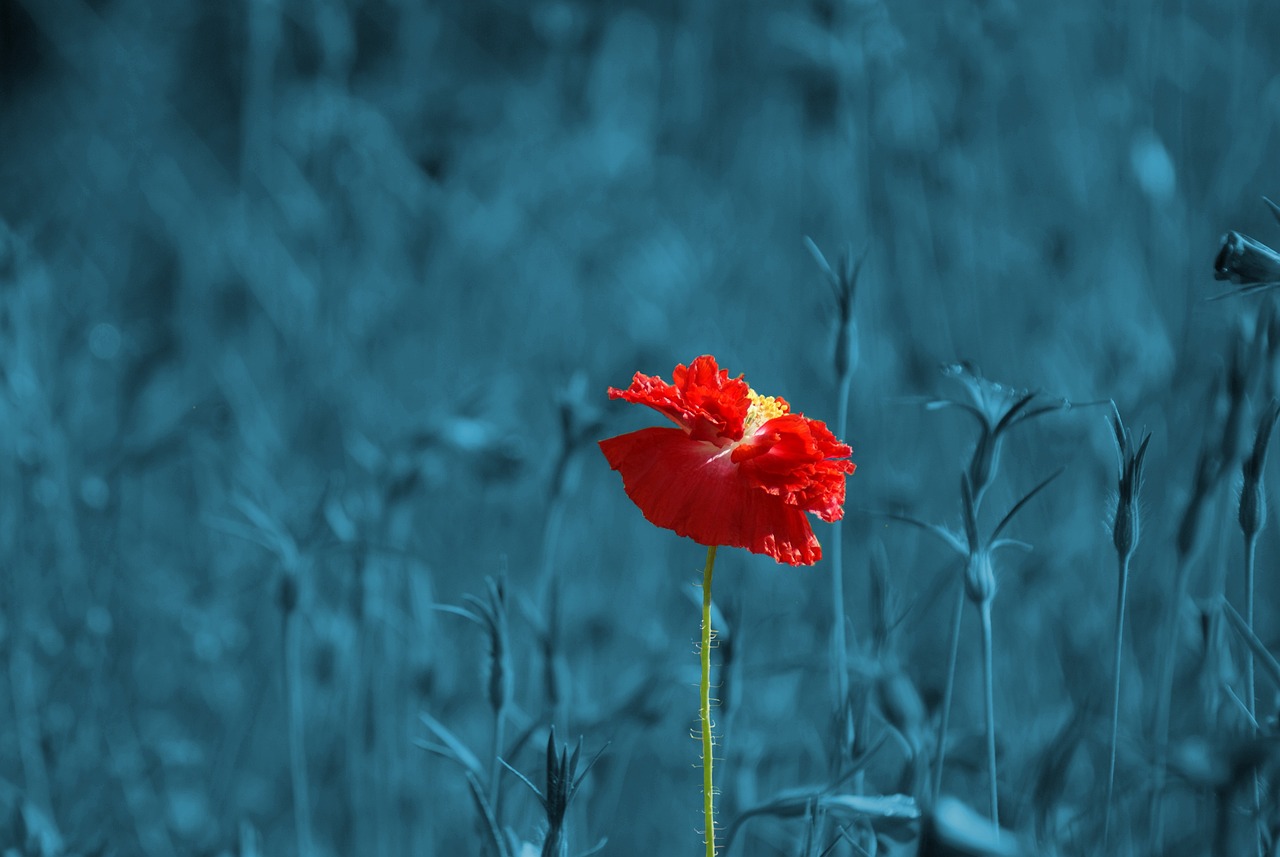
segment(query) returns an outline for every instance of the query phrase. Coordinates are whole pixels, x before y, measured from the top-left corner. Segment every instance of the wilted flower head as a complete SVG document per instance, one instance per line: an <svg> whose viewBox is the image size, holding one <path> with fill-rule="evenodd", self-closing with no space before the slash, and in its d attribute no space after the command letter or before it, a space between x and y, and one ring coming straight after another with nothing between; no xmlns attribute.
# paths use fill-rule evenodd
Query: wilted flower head
<svg viewBox="0 0 1280 857"><path fill-rule="evenodd" d="M1072 403L1066 399L1050 400L1041 398L1038 392L1012 388L984 378L969 362L962 361L942 366L943 375L958 380L965 394L964 399L933 399L925 402L926 410L938 410L951 407L959 408L973 415L979 424L980 434L969 466L968 475L974 498L979 502L998 465L1005 432L1021 422L1052 412L1072 408Z"/></svg>
<svg viewBox="0 0 1280 857"><path fill-rule="evenodd" d="M1221 246L1213 264L1215 280L1226 281L1242 286L1240 288L1209 299L1216 300L1226 297L1266 291L1280 286L1280 254L1265 244L1239 232L1232 230L1223 235ZM1280 207L1264 196L1264 201L1278 221L1280 221Z"/></svg>
<svg viewBox="0 0 1280 857"><path fill-rule="evenodd" d="M812 564L822 556L805 513L810 511L828 523L842 519L846 476L855 470L850 448L837 439L823 423L792 412L784 398L758 395L740 376L732 378L707 354L674 369L672 384L637 372L627 390L609 388L609 397L649 406L671 419L677 427L646 428L599 442L611 468L620 473L628 495L650 522L706 545L741 547L791 565Z"/></svg>

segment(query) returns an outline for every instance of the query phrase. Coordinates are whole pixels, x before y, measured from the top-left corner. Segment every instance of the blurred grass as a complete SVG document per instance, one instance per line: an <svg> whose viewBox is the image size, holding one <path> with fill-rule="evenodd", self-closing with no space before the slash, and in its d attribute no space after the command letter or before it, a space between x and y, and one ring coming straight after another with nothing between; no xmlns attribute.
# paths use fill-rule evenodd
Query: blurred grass
<svg viewBox="0 0 1280 857"><path fill-rule="evenodd" d="M1163 4L1125 14L1103 4L814 2L804 3L355 2L206 4L133 0L0 1L0 331L3 596L0 778L77 853L110 842L121 854L235 853L243 821L262 831L264 853L294 854L279 592L296 581L306 751L317 849L325 854L462 854L476 836L458 772L411 749L424 708L479 749L487 746L481 639L431 607L456 602L505 564L515 590L533 592L558 442L555 394L581 369L594 393L707 352L812 416L834 422L830 307L801 239L869 248L857 305L863 356L851 403L851 507L908 509L925 520L955 520L954 479L973 442L963 415L927 414L901 400L941 390L938 362L968 357L999 381L1081 401L1110 397L1152 434L1143 542L1131 581L1133 681L1121 733L1138 734L1172 565L1172 535L1190 486L1208 385L1257 300L1204 304L1218 234L1230 227L1266 240L1275 227L1257 197L1276 192L1280 79L1270 63L1280 24L1263 3ZM588 443L568 494L554 561L563 584L563 648L573 680L569 719L592 747L614 740L585 787L575 848L609 835L608 853L675 853L696 828L690 601L700 551L644 523ZM991 505L1002 509L1057 464L1069 471L1019 522L1038 551L1001 576L995 674L1020 679L997 690L1003 771L1026 771L1074 709L1104 697L1113 578L1104 521L1110 449L1103 420L1079 411L1012 436ZM753 762L725 775L727 807L824 776L827 569L793 570L728 552L720 577L742 606L744 699L725 749ZM854 637L867 639L866 563L883 540L907 614L896 641L904 668L932 704L942 692L948 599L923 600L955 571L935 546L851 513L845 549ZM1233 503L1224 493L1193 595L1240 562ZM961 678L953 724L979 735L980 683ZM979 743L959 743L952 790L983 782ZM525 717L538 717L538 664L529 655L516 682ZM1274 644L1276 581L1259 577L1259 634ZM645 424L643 414L608 409L606 435ZM512 797L510 821L534 840L532 805ZM960 676L976 676L978 652L965 637ZM1260 535L1259 558L1276 551L1273 526ZM1063 800L1091 800L1086 777ZM893 763L870 778L890 791Z"/></svg>

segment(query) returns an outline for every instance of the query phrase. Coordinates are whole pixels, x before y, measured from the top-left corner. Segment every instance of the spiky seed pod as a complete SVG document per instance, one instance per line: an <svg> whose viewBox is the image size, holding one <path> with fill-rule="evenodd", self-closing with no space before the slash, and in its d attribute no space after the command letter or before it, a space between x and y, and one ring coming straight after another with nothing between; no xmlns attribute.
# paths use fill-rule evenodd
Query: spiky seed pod
<svg viewBox="0 0 1280 857"><path fill-rule="evenodd" d="M1143 463L1151 435L1147 433L1135 450L1132 432L1126 429L1117 410L1112 417L1119 455L1118 491L1112 529L1113 543L1120 559L1125 562L1131 557L1140 539L1140 517L1138 497L1141 484Z"/></svg>
<svg viewBox="0 0 1280 857"><path fill-rule="evenodd" d="M1113 543L1119 556L1126 558L1130 557L1136 547L1140 533L1139 524L1139 517L1136 509L1133 505L1119 501L1115 511L1113 526Z"/></svg>
<svg viewBox="0 0 1280 857"><path fill-rule="evenodd" d="M564 823L567 811L588 773L603 754L604 746L591 758L579 773L578 768L581 757L582 741L580 737L571 756L568 752L568 746L558 749L553 725L550 731L546 752L545 791L539 789L524 775L502 760L502 765L517 776L537 797L545 812L548 827L541 851L542 857L568 857L568 843L564 831Z"/></svg>
<svg viewBox="0 0 1280 857"><path fill-rule="evenodd" d="M1260 420L1251 455L1245 461L1242 467L1243 481L1239 511L1239 523L1246 538L1253 538L1260 530L1265 519L1266 501L1262 477L1271 435L1280 412L1280 402L1273 400Z"/></svg>

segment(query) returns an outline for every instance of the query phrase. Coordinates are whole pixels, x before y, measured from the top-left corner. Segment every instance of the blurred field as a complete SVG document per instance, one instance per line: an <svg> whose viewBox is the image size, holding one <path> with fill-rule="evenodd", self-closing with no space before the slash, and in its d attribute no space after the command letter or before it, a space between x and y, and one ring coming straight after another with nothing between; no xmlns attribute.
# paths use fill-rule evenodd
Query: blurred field
<svg viewBox="0 0 1280 857"><path fill-rule="evenodd" d="M1000 383L1078 402L1113 399L1130 427L1152 432L1130 588L1111 854L1252 852L1246 799L1222 784L1234 758L1276 760L1272 744L1240 745L1248 730L1224 688L1240 689L1246 648L1216 621L1216 597L1243 605L1240 468L1278 372L1266 294L1214 302L1211 263L1228 228L1280 244L1262 195L1279 194L1280 18L1265 3L876 2L537 2L0 0L0 847L6 855L446 855L482 853L476 811L460 766L414 745L434 741L424 711L491 765L490 661L485 630L446 609L505 574L513 693L505 740L531 735L507 761L540 784L549 722L588 756L610 742L569 812L570 854L666 855L698 853L701 819L695 723L698 546L645 524L593 442L655 421L604 392L705 353L811 416L836 424L835 304L803 237L836 260L846 246L866 259L855 298L859 345L847 436L855 452L843 541L853 689L868 740L887 739L859 780L863 794L927 797L959 563L938 541L875 510L958 527L958 480L977 438L972 418L918 401L964 394L938 367L965 358ZM993 621L1002 820L1028 853L1101 853L1117 573L1109 526L1117 485L1108 407L1049 413L1011 431L982 510L986 527L1056 467L1067 469L1009 528L1035 550L1000 555ZM832 769L829 563L800 570L722 550L715 592L733 632L733 671L722 694L721 823L787 789L824 784ZM943 791L985 811L986 775L976 615L966 605ZM1164 851L1156 851L1150 818L1157 670L1171 604L1179 616L1173 734L1181 767L1170 779ZM1205 443L1231 471L1208 492L1186 600L1174 604L1175 539ZM819 854L834 830L800 814L745 823L735 854ZM1280 650L1274 503L1258 540L1257 636ZM527 789L507 773L500 820L537 854L541 814ZM894 693L923 701L918 763L904 759ZM1226 430L1223 378L1237 348L1249 356L1238 427ZM879 828L881 854L916 854L918 825ZM1275 685L1259 671L1258 721L1274 741ZM563 699L547 700L545 653L551 652ZM559 616L548 626L546 583L555 572Z"/></svg>

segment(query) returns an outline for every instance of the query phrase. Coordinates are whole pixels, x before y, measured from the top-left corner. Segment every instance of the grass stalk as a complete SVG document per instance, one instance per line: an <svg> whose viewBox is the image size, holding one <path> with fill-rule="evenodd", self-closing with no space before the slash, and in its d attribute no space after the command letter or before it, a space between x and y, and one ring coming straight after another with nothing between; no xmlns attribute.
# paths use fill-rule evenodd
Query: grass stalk
<svg viewBox="0 0 1280 857"><path fill-rule="evenodd" d="M1243 484L1240 498L1239 521L1244 539L1245 607L1245 622L1251 634L1254 630L1255 563L1257 538L1266 519L1266 496L1263 483L1266 457L1272 431L1280 415L1280 401L1273 399L1259 421L1252 452L1242 467ZM1256 696L1254 655L1251 649L1246 655L1246 703L1254 735L1257 733ZM1257 826L1256 847L1259 857L1263 854L1264 825L1261 812L1261 789L1258 772L1255 768L1253 779L1253 807Z"/></svg>
<svg viewBox="0 0 1280 857"><path fill-rule="evenodd" d="M492 732L492 749L489 780L489 801L494 810L495 816L501 818L500 812L501 790L501 758L505 751L505 727L506 713L505 706L495 711Z"/></svg>
<svg viewBox="0 0 1280 857"><path fill-rule="evenodd" d="M1130 557L1125 553L1119 559L1119 591L1117 605L1113 659L1112 709L1107 788L1105 805L1103 846L1105 850L1109 842L1113 805L1115 775L1118 739L1119 704L1121 685L1124 624L1129 576Z"/></svg>
<svg viewBox="0 0 1280 857"><path fill-rule="evenodd" d="M938 736L937 758L934 772L933 799L935 805L940 797L946 753L946 744L954 689L964 605L966 600L965 586L961 585L957 587L956 605L953 612L947 672L944 690Z"/></svg>
<svg viewBox="0 0 1280 857"><path fill-rule="evenodd" d="M312 820L310 806L304 731L305 723L305 708L302 689L300 639L298 624L286 615L284 631L284 679L286 688L289 761L296 838L299 857L311 857L315 852Z"/></svg>
<svg viewBox="0 0 1280 857"><path fill-rule="evenodd" d="M711 623L712 579L716 548L713 544L708 550L703 579L703 589L701 639L700 721L701 727L703 774L703 802L705 831L706 857L715 857L714 795L713 784L713 739L710 712Z"/></svg>
<svg viewBox="0 0 1280 857"><path fill-rule="evenodd" d="M1244 567L1245 575L1245 620L1250 631L1254 631L1255 569L1257 531L1245 535ZM1256 737L1258 729L1256 706L1255 657L1251 648L1246 653L1246 701L1253 733ZM1264 822L1261 816L1261 788L1259 771L1255 767L1252 778L1253 798L1253 810L1257 819L1257 834L1255 838L1258 857L1263 857L1264 852L1263 839Z"/></svg>
<svg viewBox="0 0 1280 857"><path fill-rule="evenodd" d="M1175 675L1180 609L1186 597L1190 574L1190 557L1179 557L1175 573L1174 597L1167 617L1164 643L1162 647L1157 677L1157 698L1154 725L1157 759L1152 797L1153 806L1152 827L1153 843L1158 852L1163 848L1164 824L1164 785L1166 781L1173 687Z"/></svg>
<svg viewBox="0 0 1280 857"><path fill-rule="evenodd" d="M849 694L845 599L844 595L843 532L842 521L837 521L832 528L829 554L832 571L830 576L831 582L832 623L831 640L833 655L831 663L834 694L834 710L838 714L846 710ZM844 438L847 426L847 414L851 383L851 373L845 372L840 381L838 395L837 422L837 437ZM841 747L840 762L841 766L847 747ZM838 732L842 737L845 733L842 727Z"/></svg>
<svg viewBox="0 0 1280 857"><path fill-rule="evenodd" d="M993 648L991 614L991 599L985 599L980 604L981 628L983 659L983 674L985 697L985 720L987 747L987 761L989 781L989 793L990 815L997 839L999 835L998 788L996 756L993 665Z"/></svg>

